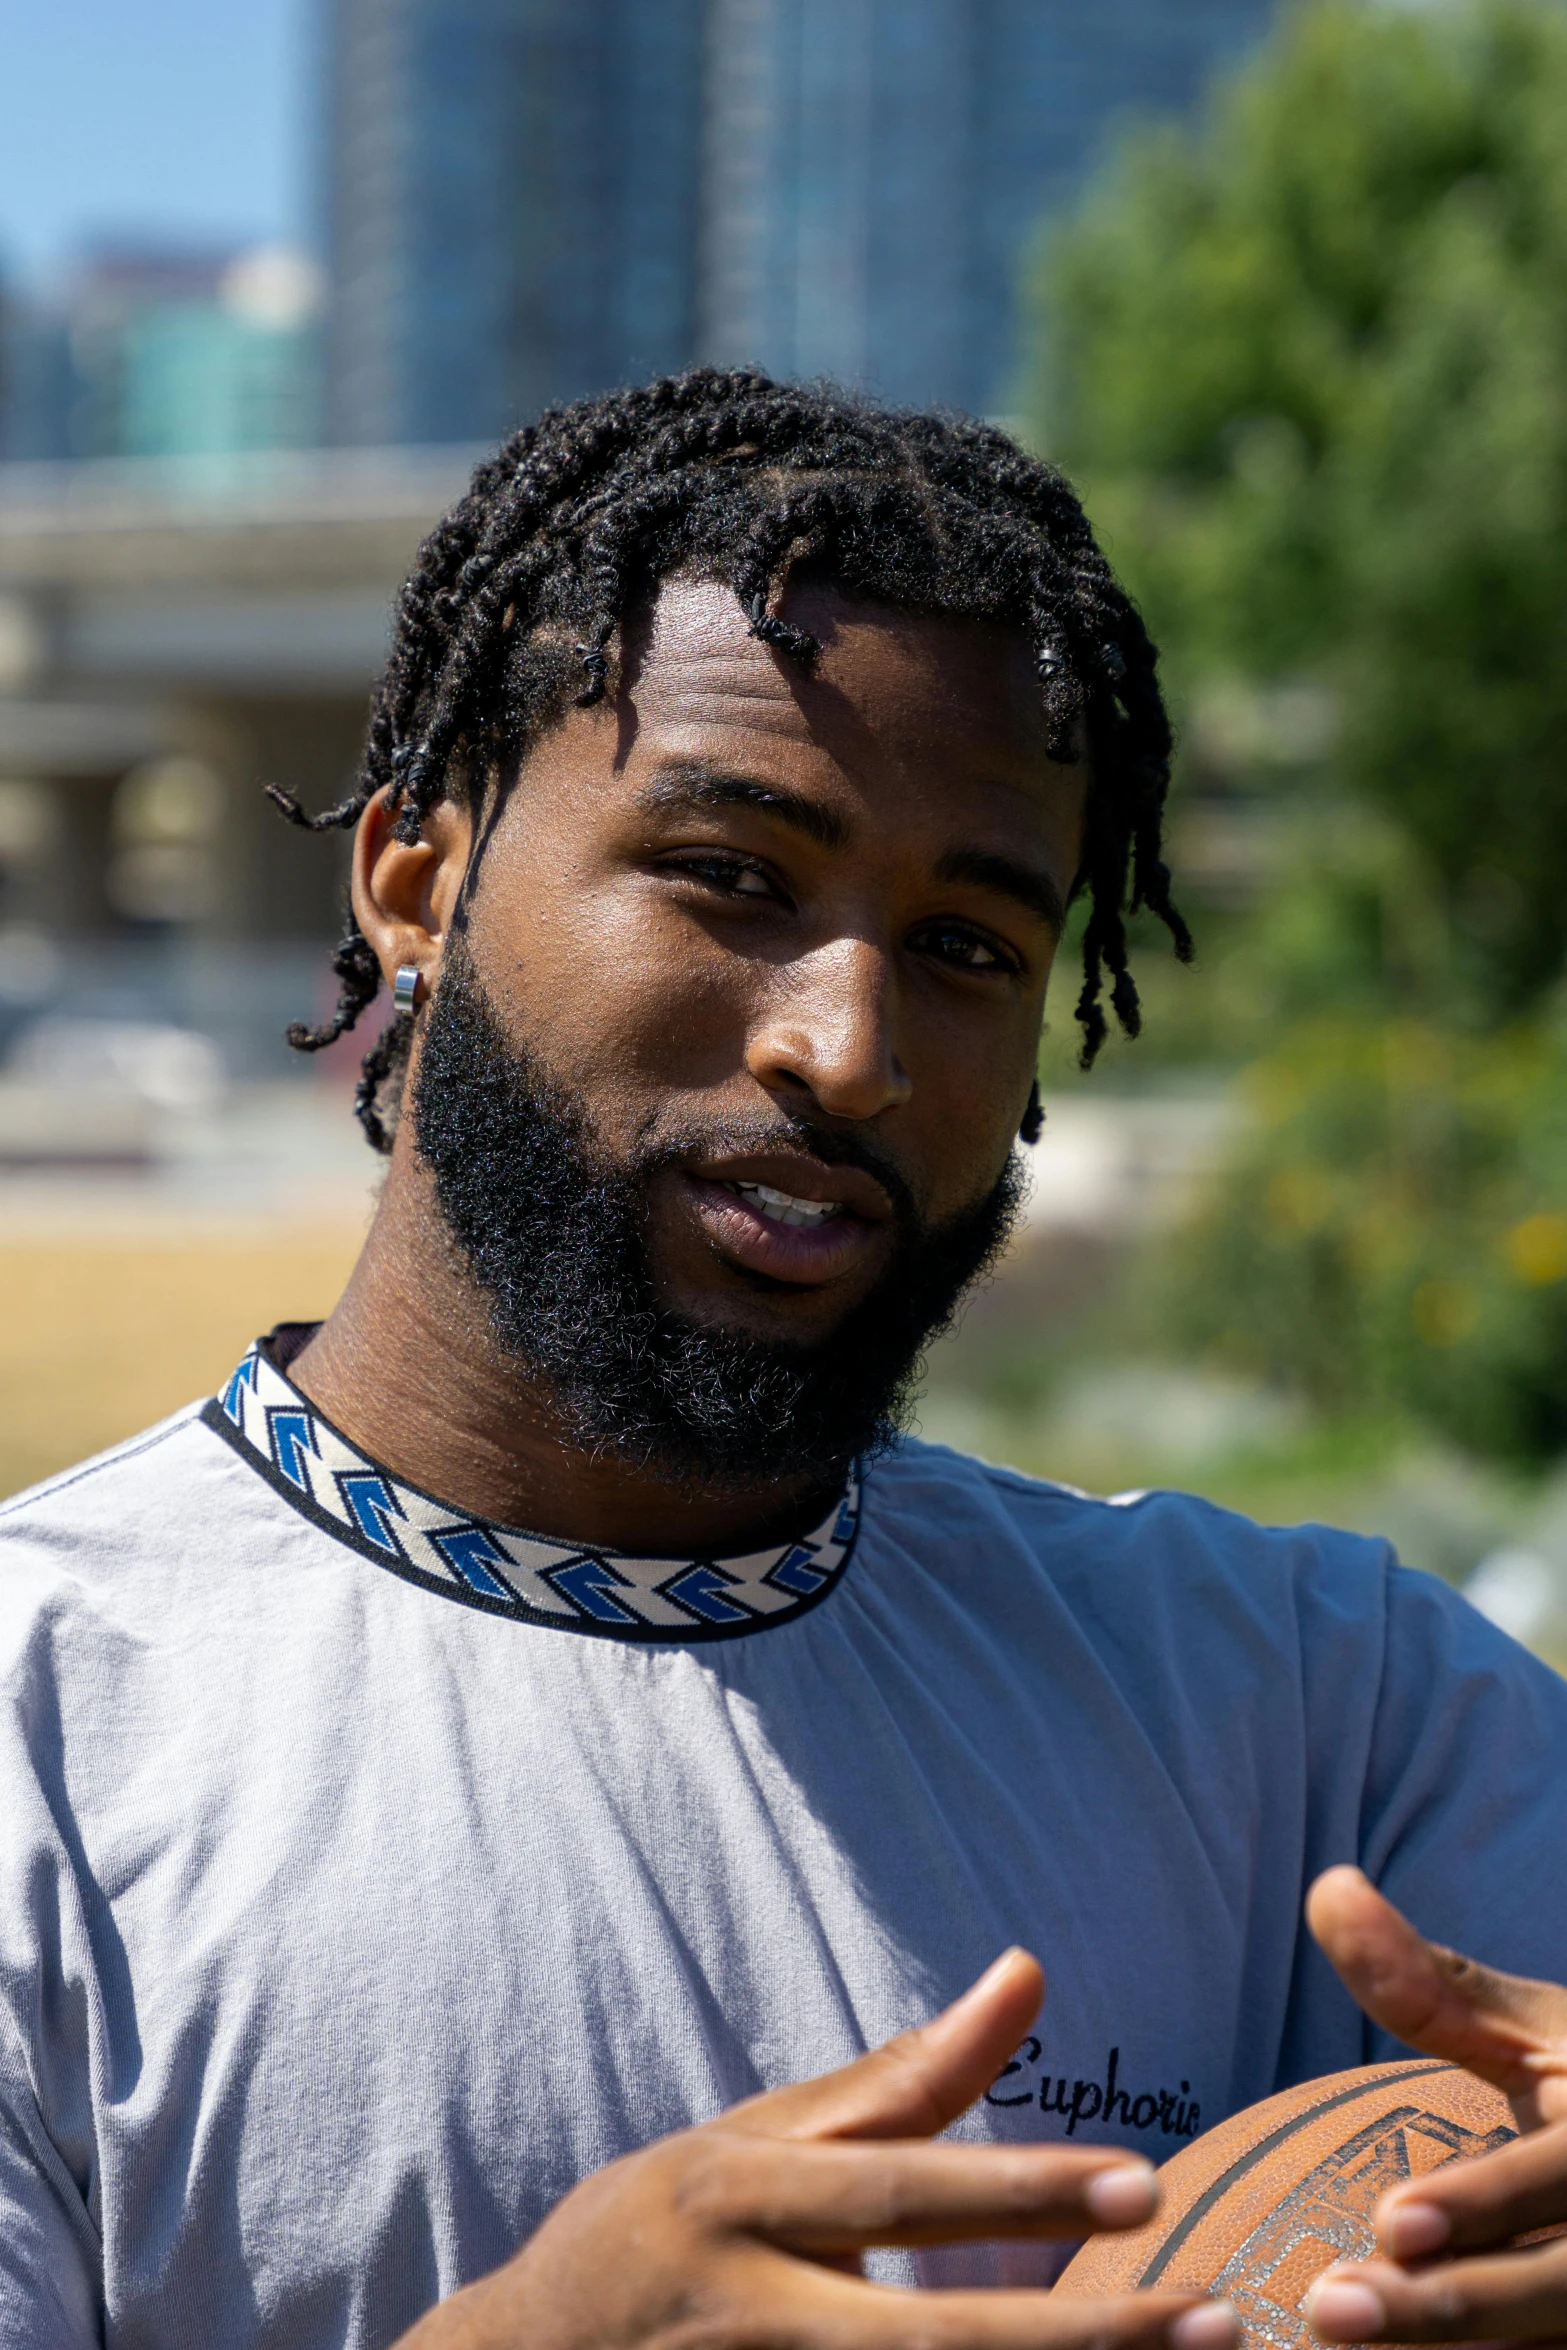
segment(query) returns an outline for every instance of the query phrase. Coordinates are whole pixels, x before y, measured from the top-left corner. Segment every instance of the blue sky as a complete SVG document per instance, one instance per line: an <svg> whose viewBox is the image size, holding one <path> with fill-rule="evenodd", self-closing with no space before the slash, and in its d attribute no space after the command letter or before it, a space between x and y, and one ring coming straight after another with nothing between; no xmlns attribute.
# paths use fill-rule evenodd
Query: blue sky
<svg viewBox="0 0 1567 2350"><path fill-rule="evenodd" d="M314 48L319 0L0 0L0 267L31 279L50 272L95 234L150 234L202 241L299 238L310 226Z"/></svg>

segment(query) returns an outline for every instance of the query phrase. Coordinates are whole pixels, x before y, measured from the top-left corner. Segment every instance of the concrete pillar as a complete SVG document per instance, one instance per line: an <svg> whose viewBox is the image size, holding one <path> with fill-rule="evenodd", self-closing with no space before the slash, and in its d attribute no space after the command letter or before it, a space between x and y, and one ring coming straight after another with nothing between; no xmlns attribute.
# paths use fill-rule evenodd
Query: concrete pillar
<svg viewBox="0 0 1567 2350"><path fill-rule="evenodd" d="M225 779L229 799L218 855L217 889L202 934L225 939L327 940L336 935L348 871L350 834L307 835L288 824L265 795L264 784L273 780L293 790L312 811L339 801L352 787L365 727L366 709L358 700L227 697L181 703L174 717L182 747L209 761Z"/></svg>

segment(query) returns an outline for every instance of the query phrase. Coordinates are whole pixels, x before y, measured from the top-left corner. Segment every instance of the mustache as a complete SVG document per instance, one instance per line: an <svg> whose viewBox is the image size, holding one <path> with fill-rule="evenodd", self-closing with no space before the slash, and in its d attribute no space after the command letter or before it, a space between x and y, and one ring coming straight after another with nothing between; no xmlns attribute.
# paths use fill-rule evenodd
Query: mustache
<svg viewBox="0 0 1567 2350"><path fill-rule="evenodd" d="M711 1159L738 1158L783 1150L798 1151L831 1166L849 1166L865 1173L880 1185L892 1206L894 1224L905 1234L924 1234L930 1227L904 1175L887 1154L853 1129L833 1128L804 1116L733 1118L718 1124L689 1125L662 1131L657 1144L635 1154L629 1171L644 1179L671 1166L678 1166L692 1158Z"/></svg>

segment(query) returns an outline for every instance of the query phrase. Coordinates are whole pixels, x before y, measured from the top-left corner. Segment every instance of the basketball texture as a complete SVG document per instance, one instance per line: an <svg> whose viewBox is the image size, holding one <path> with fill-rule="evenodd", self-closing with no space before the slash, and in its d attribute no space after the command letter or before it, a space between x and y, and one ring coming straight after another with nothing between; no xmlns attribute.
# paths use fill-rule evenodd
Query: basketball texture
<svg viewBox="0 0 1567 2350"><path fill-rule="evenodd" d="M1450 2064L1419 2059L1338 2073L1289 2090L1229 2118L1161 2166L1161 2209L1141 2230L1094 2238L1075 2255L1058 2282L1058 2293L1095 2297L1142 2289L1210 2292L1233 2303L1241 2320L1245 2350L1303 2350L1315 2343L1299 2306L1315 2279L1332 2263L1373 2253L1373 2209L1385 2191L1460 2158L1490 2152L1517 2135L1506 2101L1496 2089Z"/></svg>

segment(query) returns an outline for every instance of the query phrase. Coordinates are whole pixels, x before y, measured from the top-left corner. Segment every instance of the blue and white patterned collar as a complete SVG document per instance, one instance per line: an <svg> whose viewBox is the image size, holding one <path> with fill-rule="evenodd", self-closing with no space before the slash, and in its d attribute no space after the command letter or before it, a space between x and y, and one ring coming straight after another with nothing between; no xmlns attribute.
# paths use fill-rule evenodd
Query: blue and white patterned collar
<svg viewBox="0 0 1567 2350"><path fill-rule="evenodd" d="M632 1641L697 1642L742 1636L791 1622L830 1594L847 1568L858 1528L860 1497L857 1478L815 1532L799 1541L742 1558L639 1558L526 1533L466 1514L399 1480L351 1445L274 1366L257 1342L201 1417L308 1519L391 1571L447 1598L534 1625Z"/></svg>

